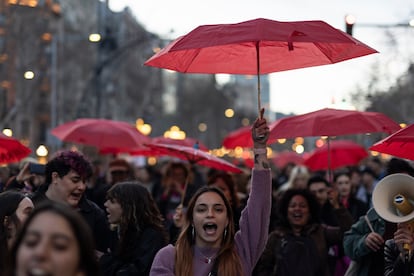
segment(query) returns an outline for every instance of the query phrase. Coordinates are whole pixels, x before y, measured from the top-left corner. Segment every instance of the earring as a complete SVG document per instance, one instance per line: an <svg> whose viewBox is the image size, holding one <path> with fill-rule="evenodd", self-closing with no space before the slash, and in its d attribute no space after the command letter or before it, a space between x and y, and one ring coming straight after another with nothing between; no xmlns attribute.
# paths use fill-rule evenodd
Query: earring
<svg viewBox="0 0 414 276"><path fill-rule="evenodd" d="M192 233L192 239L194 242L195 238L195 229L193 225L192 226L192 231L191 229Z"/></svg>
<svg viewBox="0 0 414 276"><path fill-rule="evenodd" d="M227 235L227 228L225 228L224 232L224 236L223 240L225 240Z"/></svg>

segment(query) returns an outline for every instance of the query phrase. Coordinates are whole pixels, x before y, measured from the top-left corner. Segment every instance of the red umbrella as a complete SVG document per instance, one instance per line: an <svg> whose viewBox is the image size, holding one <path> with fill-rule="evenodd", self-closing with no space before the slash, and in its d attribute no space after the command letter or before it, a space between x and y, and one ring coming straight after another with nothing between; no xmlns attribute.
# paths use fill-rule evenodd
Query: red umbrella
<svg viewBox="0 0 414 276"><path fill-rule="evenodd" d="M369 148L370 150L379 152L384 153L398 157L407 159L414 160L414 123L400 130L380 141L376 143Z"/></svg>
<svg viewBox="0 0 414 276"><path fill-rule="evenodd" d="M311 153L304 161L304 165L308 166L312 170L317 170L334 169L350 165L355 165L368 156L368 152L360 145L354 142L345 140L334 140L327 144L323 145L322 147L318 148Z"/></svg>
<svg viewBox="0 0 414 276"><path fill-rule="evenodd" d="M203 166L214 168L220 170L238 173L243 172L238 167L230 163L207 152L191 147L177 145L159 144L150 144L146 145L151 149L154 150L157 155L166 155L178 158L189 162L192 164L197 164Z"/></svg>
<svg viewBox="0 0 414 276"><path fill-rule="evenodd" d="M342 31L337 29L322 21L310 21L282 22L260 18L252 20L233 24L202 25L198 27L189 33L177 39L146 61L145 65L159 67L185 73L208 73L213 74L220 73L257 75L258 81L258 105L260 111L260 75L276 72L335 63L378 52Z"/></svg>
<svg viewBox="0 0 414 276"><path fill-rule="evenodd" d="M399 130L400 126L394 121L382 113L374 112L368 112L325 108L309 113L283 118L273 123L269 126L270 130L269 141L272 143L281 138L289 138L311 136L335 136L351 134L378 132L385 132L389 134ZM334 159L327 154L325 162L328 164ZM331 181L331 168L327 167L329 171L329 178ZM327 147L329 150L330 139L328 139Z"/></svg>
<svg viewBox="0 0 414 276"><path fill-rule="evenodd" d="M223 140L222 144L225 148L232 149L236 148L237 147L249 148L253 147L253 141L251 137L251 126L246 126L231 132L227 135L225 137Z"/></svg>
<svg viewBox="0 0 414 276"><path fill-rule="evenodd" d="M7 136L2 133L0 133L0 164L5 164L19 161L24 158L28 156L31 152L31 149L25 146L15 139Z"/></svg>
<svg viewBox="0 0 414 276"><path fill-rule="evenodd" d="M304 157L301 155L295 152L287 150L286 150L279 153L276 153L276 155L273 159L274 164L279 168L282 168L286 166L286 164L291 163L297 164L298 165L303 164L304 160Z"/></svg>
<svg viewBox="0 0 414 276"><path fill-rule="evenodd" d="M151 143L158 144L170 144L179 145L198 148L204 151L208 151L208 147L206 146L198 140L194 138L187 137L183 139L176 139L168 138L161 136L157 137L155 137L151 139Z"/></svg>
<svg viewBox="0 0 414 276"><path fill-rule="evenodd" d="M335 136L361 133L384 132L390 134L402 128L397 123L382 113L374 112L368 112L349 110L344 110L325 108L309 113L283 118L271 124L269 137L270 143L274 142L278 139L283 138L290 138L310 136Z"/></svg>
<svg viewBox="0 0 414 276"><path fill-rule="evenodd" d="M56 127L57 128L52 129L51 133L63 141L89 145L97 148L108 153L117 153L125 151L132 148L137 148L146 143L150 142L150 138L141 133L131 124L125 122L103 119L84 118L69 122Z"/></svg>
<svg viewBox="0 0 414 276"><path fill-rule="evenodd" d="M399 125L384 114L376 112L368 112L349 110L344 110L328 108L324 108L319 110L303 114L283 118L273 122L269 126L270 130L269 143L274 143L277 139L286 138L304 137L309 136L335 136L351 134L379 132L384 132L390 134L400 129ZM247 147L252 147L253 143L251 139L250 127L243 127L232 132L225 137L223 141L223 146L230 148L235 148L236 146Z"/></svg>

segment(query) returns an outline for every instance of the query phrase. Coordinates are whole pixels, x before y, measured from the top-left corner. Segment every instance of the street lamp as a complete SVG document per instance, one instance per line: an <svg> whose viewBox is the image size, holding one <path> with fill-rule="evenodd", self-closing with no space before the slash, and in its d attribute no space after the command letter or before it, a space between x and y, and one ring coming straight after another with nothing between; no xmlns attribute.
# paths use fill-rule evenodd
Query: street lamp
<svg viewBox="0 0 414 276"><path fill-rule="evenodd" d="M39 163L44 164L48 163L47 162L48 150L45 145L39 145L39 146L36 150L36 154L38 158Z"/></svg>
<svg viewBox="0 0 414 276"><path fill-rule="evenodd" d="M234 110L230 108L226 109L224 113L227 118L232 118L234 115Z"/></svg>
<svg viewBox="0 0 414 276"><path fill-rule="evenodd" d="M147 123L145 123L143 119L139 118L136 121L136 126L137 130L141 132L143 134L147 136L151 133L152 129L151 125Z"/></svg>
<svg viewBox="0 0 414 276"><path fill-rule="evenodd" d="M175 126L171 126L171 127L169 130L165 131L163 136L167 138L169 138L179 140L184 140L186 137L186 133L178 128L180 127L173 125Z"/></svg>
<svg viewBox="0 0 414 276"><path fill-rule="evenodd" d="M345 23L346 33L352 36L353 31L353 27L356 21L356 18L352 15L349 14L345 16Z"/></svg>
<svg viewBox="0 0 414 276"><path fill-rule="evenodd" d="M9 128L4 128L2 131L3 134L9 137L11 137L13 135L13 131Z"/></svg>
<svg viewBox="0 0 414 276"><path fill-rule="evenodd" d="M26 71L24 74L24 78L28 80L32 80L33 79L35 75L33 71Z"/></svg>

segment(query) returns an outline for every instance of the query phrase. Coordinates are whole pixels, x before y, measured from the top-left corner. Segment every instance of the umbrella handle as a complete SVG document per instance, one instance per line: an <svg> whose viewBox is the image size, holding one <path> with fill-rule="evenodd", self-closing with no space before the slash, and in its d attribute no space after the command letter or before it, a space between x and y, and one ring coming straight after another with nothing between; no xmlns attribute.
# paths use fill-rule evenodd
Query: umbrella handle
<svg viewBox="0 0 414 276"><path fill-rule="evenodd" d="M259 118L262 119L263 119L264 109L265 108L261 108L259 111ZM265 139L265 135L260 135L256 137L257 140L261 140L260 141Z"/></svg>

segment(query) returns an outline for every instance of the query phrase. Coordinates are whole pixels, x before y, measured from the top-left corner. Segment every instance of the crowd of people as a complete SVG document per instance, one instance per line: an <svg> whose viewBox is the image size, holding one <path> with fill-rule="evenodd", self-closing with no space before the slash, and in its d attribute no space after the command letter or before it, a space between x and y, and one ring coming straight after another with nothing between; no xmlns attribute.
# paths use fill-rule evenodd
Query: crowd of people
<svg viewBox="0 0 414 276"><path fill-rule="evenodd" d="M387 275L411 275L414 271L414 259L404 251L403 244L410 244L414 249L414 235L408 223L391 223L381 218L372 205L372 194L376 184L385 176L396 173L414 174L414 169L408 161L396 158L385 161L375 158L369 160L360 167L347 167L334 171L331 182L324 172L312 172L303 165L287 164L285 168L275 168L267 158L266 146L269 132L266 120L259 116L252 126L254 165L243 178L227 172L199 167L171 159L158 168L147 165L138 168L125 159L117 158L109 162L103 173L101 163L91 161L79 151L63 150L56 153L46 164L42 172L31 171L30 162L22 163L15 173L2 180L3 187L0 193L0 274L9 276L38 275L98 276L147 275L221 275L231 276L250 275L308 275L312 276Z"/></svg>

